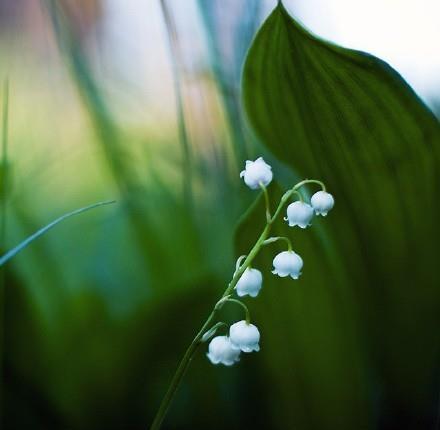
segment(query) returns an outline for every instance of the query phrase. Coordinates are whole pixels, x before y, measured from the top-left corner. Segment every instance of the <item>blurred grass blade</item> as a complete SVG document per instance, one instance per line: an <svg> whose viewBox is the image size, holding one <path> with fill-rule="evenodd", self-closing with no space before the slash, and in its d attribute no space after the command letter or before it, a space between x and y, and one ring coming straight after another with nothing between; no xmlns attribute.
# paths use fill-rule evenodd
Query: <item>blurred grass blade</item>
<svg viewBox="0 0 440 430"><path fill-rule="evenodd" d="M2 138L0 172L0 206L1 204L0 213L0 249L3 249L4 245L6 230L6 207L8 180L8 126L9 104L9 83L7 79L5 79L3 87L2 119Z"/></svg>
<svg viewBox="0 0 440 430"><path fill-rule="evenodd" d="M84 52L83 46L75 31L68 12L68 2L62 1L44 0L43 3L48 11L60 51L65 57L78 91L91 119L108 164L120 189L123 194L134 187L132 175L126 161L126 157L120 137L120 131L116 124L111 111L93 74L92 68Z"/></svg>
<svg viewBox="0 0 440 430"><path fill-rule="evenodd" d="M440 123L402 78L386 63L368 54L339 47L314 37L292 18L280 2L259 31L248 53L243 72L243 99L248 118L262 141L278 158L304 177L315 177L323 180L336 198L336 207L321 231L314 229L312 234L320 234L319 245L329 250L324 257L331 265L337 276L333 280L340 295L352 292L356 298L350 306L357 306L368 334L367 344L382 398L388 409L379 411L385 421L404 417L409 427L419 427L418 417L432 415L432 409L427 412L426 405L434 404L431 387L439 360L440 333L435 327L440 327L440 274L438 270L438 249L440 206ZM320 283L330 284L315 273L308 275L311 289L321 288ZM309 381L310 399L318 398L326 389L324 382L314 388ZM313 361L303 364L312 375L323 369L313 367ZM303 334L301 328L296 327L297 338ZM324 353L317 346L314 353ZM335 325L335 333L342 329Z"/></svg>
<svg viewBox="0 0 440 430"><path fill-rule="evenodd" d="M243 111L240 99L240 90L239 86L244 59L249 45L259 25L262 2L258 0L198 0L198 4L206 31L211 64L222 99L234 142L234 148L236 159L239 164L245 159L251 157L249 143L250 137L243 118Z"/></svg>
<svg viewBox="0 0 440 430"><path fill-rule="evenodd" d="M175 24L172 17L166 0L160 0L160 5L166 29L170 51L170 59L172 67L172 72L174 87L179 139L182 148L183 162L183 192L185 202L192 206L192 170L194 166L192 153L188 134L185 119L184 105L182 91L182 83L180 67L183 63L183 59L179 47L177 31Z"/></svg>
<svg viewBox="0 0 440 430"><path fill-rule="evenodd" d="M5 249L6 235L7 200L9 183L8 176L8 142L9 108L9 82L7 77L4 82L3 89L2 118L2 138L1 151L0 174L0 253ZM0 383L0 422L3 422L4 410L4 384L3 380L4 376L4 330L5 326L4 322L5 296L5 281L6 277L5 270L1 269L0 272Z"/></svg>
<svg viewBox="0 0 440 430"><path fill-rule="evenodd" d="M83 46L75 30L72 14L70 7L74 4L64 1L44 0L54 31L60 52L65 58L75 84L96 132L97 140L103 150L107 164L113 175L120 191L123 200L122 205L131 221L131 225L141 252L148 263L149 271L153 272L160 266L156 263L161 261L160 248L160 239L156 230L148 221L149 214L146 213L143 201L148 200L149 196L136 174L126 150L127 146L125 141L103 92L100 83L86 54Z"/></svg>
<svg viewBox="0 0 440 430"><path fill-rule="evenodd" d="M97 203L81 208L75 210L71 212L65 214L51 222L24 240L18 245L0 257L0 267L4 264L34 241L61 222L71 217L85 212L98 207L115 203L115 201L106 201Z"/></svg>

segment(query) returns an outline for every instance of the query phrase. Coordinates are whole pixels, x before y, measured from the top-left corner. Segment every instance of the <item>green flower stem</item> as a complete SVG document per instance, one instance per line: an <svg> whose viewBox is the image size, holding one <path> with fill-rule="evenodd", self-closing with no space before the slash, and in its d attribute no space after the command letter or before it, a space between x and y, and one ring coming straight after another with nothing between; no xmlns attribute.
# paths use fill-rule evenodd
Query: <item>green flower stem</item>
<svg viewBox="0 0 440 430"><path fill-rule="evenodd" d="M296 190L293 192L293 193L297 195L300 201L301 202L303 202L304 201L302 196L300 192Z"/></svg>
<svg viewBox="0 0 440 430"><path fill-rule="evenodd" d="M313 183L316 184L320 185L322 189L322 191L326 191L326 187L324 183L321 181L313 179L306 179L296 184L292 190L295 191L297 190L304 185Z"/></svg>
<svg viewBox="0 0 440 430"><path fill-rule="evenodd" d="M288 250L291 251L292 251L292 245L290 239L286 237L272 237L270 238L265 240L263 244L264 245L268 245L270 244L281 240L286 242L288 246Z"/></svg>
<svg viewBox="0 0 440 430"><path fill-rule="evenodd" d="M242 255L237 259L236 266L236 271L238 270L242 262L247 256L246 255Z"/></svg>
<svg viewBox="0 0 440 430"><path fill-rule="evenodd" d="M211 339L220 327L225 326L227 327L228 325L226 323L222 322L217 322L216 324L203 334L202 339L201 337L201 342L206 342Z"/></svg>
<svg viewBox="0 0 440 430"><path fill-rule="evenodd" d="M261 182L259 183L261 189L262 189L265 201L266 211L266 218L267 222L269 222L271 218L270 206L270 202L268 192L266 186Z"/></svg>
<svg viewBox="0 0 440 430"><path fill-rule="evenodd" d="M201 341L204 333L208 328L215 316L217 309L214 309L209 316L191 343L184 354L173 377L166 393L151 425L150 430L156 430L160 429L163 420L175 395L184 375L188 368L198 347L202 343Z"/></svg>
<svg viewBox="0 0 440 430"><path fill-rule="evenodd" d="M326 187L325 187L324 183L318 180L310 179L306 179L298 183L291 189L286 192L281 198L280 203L277 208L274 215L273 216L268 223L272 224L278 217L285 204L290 198L292 195L298 193L298 189L304 185L312 183L320 185L323 191L326 191Z"/></svg>
<svg viewBox="0 0 440 430"><path fill-rule="evenodd" d="M202 342L203 336L215 318L216 314L222 307L226 301L231 300L230 297L238 281L244 272L250 265L263 246L265 241L268 237L273 224L278 217L290 196L296 192L299 187L308 183L319 183L324 190L324 185L320 181L312 180L304 180L297 184L283 195L273 217L270 217L269 208L269 200L267 190L263 187L266 205L266 213L269 213L265 227L254 245L242 264L237 269L223 294L217 302L212 311L185 352L171 381L167 391L162 401L149 430L159 430L172 401L179 387L183 377L198 347Z"/></svg>
<svg viewBox="0 0 440 430"><path fill-rule="evenodd" d="M179 364L153 421L149 430L159 430L171 403L195 353L198 347L201 343L202 337L214 319L217 313L228 299L241 276L246 269L251 263L263 245L264 240L268 237L274 218L267 223L263 231L242 265L236 271L233 277L225 291L195 337L187 349Z"/></svg>
<svg viewBox="0 0 440 430"><path fill-rule="evenodd" d="M239 305L244 309L245 313L245 315L246 323L249 324L251 320L250 317L250 313L248 308L244 303L239 300L231 298L229 298L225 301L235 303Z"/></svg>

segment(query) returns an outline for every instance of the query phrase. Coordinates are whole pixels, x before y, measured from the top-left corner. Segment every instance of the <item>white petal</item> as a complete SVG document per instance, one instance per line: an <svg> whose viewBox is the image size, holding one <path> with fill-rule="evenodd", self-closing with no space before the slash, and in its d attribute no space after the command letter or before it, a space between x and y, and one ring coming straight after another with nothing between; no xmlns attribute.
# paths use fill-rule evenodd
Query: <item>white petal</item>
<svg viewBox="0 0 440 430"><path fill-rule="evenodd" d="M262 286L262 275L260 271L256 269L251 268L247 268L242 275L237 283L236 288L237 294L241 297L246 295L250 295L254 297L257 295Z"/></svg>
<svg viewBox="0 0 440 430"><path fill-rule="evenodd" d="M244 177L244 182L252 189L258 189L261 182L265 187L272 181L273 175L271 168L267 163L266 164L261 156L255 161L253 162L249 160L246 161L244 173L241 177Z"/></svg>
<svg viewBox="0 0 440 430"><path fill-rule="evenodd" d="M305 228L310 225L310 222L313 217L314 213L314 209L308 204L300 201L296 201L292 203L287 207L287 218L289 222L289 226L298 226L301 228Z"/></svg>
<svg viewBox="0 0 440 430"><path fill-rule="evenodd" d="M311 203L317 215L321 215L324 216L333 208L334 204L334 199L331 194L324 191L318 191L313 195L311 199Z"/></svg>
<svg viewBox="0 0 440 430"><path fill-rule="evenodd" d="M208 359L214 364L218 364L221 363L228 366L239 360L240 350L234 347L230 341L229 337L225 336L215 336L211 341L209 345L209 351L207 354Z"/></svg>
<svg viewBox="0 0 440 430"><path fill-rule="evenodd" d="M260 334L257 327L252 324L248 324L245 320L237 322L230 327L230 340L232 344L239 348L244 352L250 352L259 350L259 346L258 343L260 338Z"/></svg>

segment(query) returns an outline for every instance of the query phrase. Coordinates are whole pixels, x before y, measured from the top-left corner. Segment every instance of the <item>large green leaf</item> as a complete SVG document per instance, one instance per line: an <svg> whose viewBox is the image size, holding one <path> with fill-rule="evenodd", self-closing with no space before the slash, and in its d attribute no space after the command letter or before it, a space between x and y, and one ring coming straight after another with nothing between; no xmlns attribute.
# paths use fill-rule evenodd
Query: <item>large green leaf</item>
<svg viewBox="0 0 440 430"><path fill-rule="evenodd" d="M315 177L324 181L336 198L336 208L324 223L317 223L307 236L302 231L297 242L306 260L305 273L301 288L307 300L330 313L327 320L312 312L296 316L289 315L278 328L289 334L291 341L286 343L284 335L267 334L291 358L300 375L294 378L280 357L273 371L284 394L280 396L284 417L300 428L360 428L403 420L402 429L435 420L433 379L438 370L439 348L440 302L438 260L440 178L439 174L440 128L438 121L400 76L384 62L368 54L339 47L314 37L292 18L280 2L260 30L249 51L243 74L243 98L248 117L258 136L274 155L304 177ZM332 396L340 387L333 376L351 378L354 370L347 366L345 377L337 361L348 352L363 358L352 362L360 379L360 385L346 386L346 396ZM299 310L291 290L277 291L286 298L275 300L272 315ZM332 345L329 363L324 367L322 360L328 346L324 340L330 331L338 343ZM313 346L300 357L292 352L313 333ZM355 399L369 417L355 416L352 402L346 399ZM305 407L299 415L293 407L286 409L295 399ZM240 243L244 244L256 230L238 235ZM347 324L357 328L350 335ZM321 407L327 400L332 407Z"/></svg>

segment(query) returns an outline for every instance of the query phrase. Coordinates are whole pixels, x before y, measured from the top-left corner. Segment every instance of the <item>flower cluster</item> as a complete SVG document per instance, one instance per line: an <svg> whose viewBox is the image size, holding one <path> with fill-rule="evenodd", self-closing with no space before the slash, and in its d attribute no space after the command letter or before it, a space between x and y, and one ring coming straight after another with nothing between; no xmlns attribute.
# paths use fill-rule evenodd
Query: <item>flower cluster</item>
<svg viewBox="0 0 440 430"><path fill-rule="evenodd" d="M209 344L207 356L212 363L230 366L239 360L241 352L248 353L259 350L260 333L257 327L250 323L249 312L245 304L231 297L234 289L238 297L249 296L255 298L260 292L263 282L263 274L257 269L251 267L251 262L261 247L279 240L287 241L287 250L281 252L274 257L272 273L280 277L290 277L295 280L299 278L303 265L303 259L292 248L290 240L285 237L263 237L262 241L257 242L250 254L239 258L234 276L227 290L216 306L214 312L227 302L236 302L246 309L246 319L235 323L230 326L228 335L213 337ZM314 216L325 216L334 207L334 197L327 192L323 183L316 180L305 180L299 183L285 193L274 216L270 216L269 199L266 187L270 184L273 178L272 168L261 157L254 161L246 161L245 168L240 174L247 186L253 190L260 189L264 192L266 198L267 230L268 231L285 202L293 195L299 196L299 200L290 203L287 208L285 220L290 227L297 226L304 229L310 226ZM322 189L311 196L310 203L305 202L299 190L302 186L310 183L319 184ZM216 332L216 326L206 333L208 339Z"/></svg>
<svg viewBox="0 0 440 430"><path fill-rule="evenodd" d="M244 352L248 353L254 351L259 351L259 344L260 334L258 328L244 319L232 325L229 330L229 336L217 336L212 339L209 345L209 351L207 355L210 360L213 364L218 364L220 363L229 366L240 360L239 359L240 353Z"/></svg>

